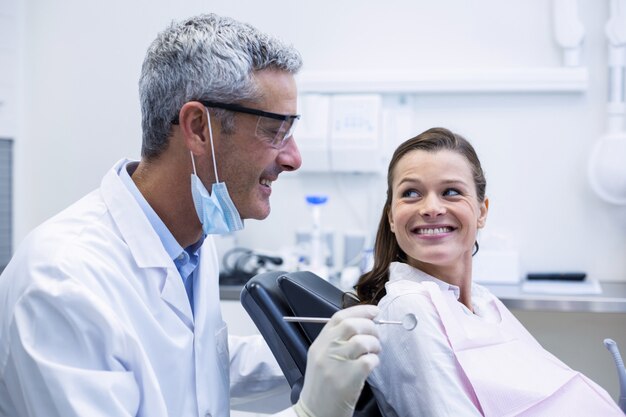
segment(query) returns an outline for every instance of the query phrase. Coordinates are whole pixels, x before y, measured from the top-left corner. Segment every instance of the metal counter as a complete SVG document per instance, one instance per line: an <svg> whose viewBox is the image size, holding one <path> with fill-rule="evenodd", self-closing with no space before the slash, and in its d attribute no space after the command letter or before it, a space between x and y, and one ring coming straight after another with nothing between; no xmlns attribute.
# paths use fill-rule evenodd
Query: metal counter
<svg viewBox="0 0 626 417"><path fill-rule="evenodd" d="M602 293L595 295L573 295L539 294L524 292L520 285L490 284L485 286L505 304L510 309L534 311L581 312L608 313L626 313L626 282L601 282ZM225 300L239 300L242 286L222 285L220 289L220 299Z"/></svg>
<svg viewBox="0 0 626 417"><path fill-rule="evenodd" d="M521 310L534 311L583 312L608 313L626 313L626 283L618 282L601 282L602 293L591 295L573 295L539 294L522 291L521 285L498 285L490 284L485 286L505 304L508 308Z"/></svg>

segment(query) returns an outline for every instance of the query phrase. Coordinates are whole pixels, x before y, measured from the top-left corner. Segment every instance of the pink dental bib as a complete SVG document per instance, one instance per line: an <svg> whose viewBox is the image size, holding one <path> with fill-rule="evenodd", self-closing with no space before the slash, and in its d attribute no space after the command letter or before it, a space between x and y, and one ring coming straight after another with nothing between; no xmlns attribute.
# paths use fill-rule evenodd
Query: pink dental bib
<svg viewBox="0 0 626 417"><path fill-rule="evenodd" d="M435 283L423 282L442 321L446 335L460 365L467 377L467 382L475 393L485 416L490 417L521 416L527 417L564 416L570 417L611 416L625 416L605 390L580 373L573 370L543 348L539 344L500 301L494 298L495 307L501 316L498 323L488 323L464 308L450 291L443 293Z"/></svg>

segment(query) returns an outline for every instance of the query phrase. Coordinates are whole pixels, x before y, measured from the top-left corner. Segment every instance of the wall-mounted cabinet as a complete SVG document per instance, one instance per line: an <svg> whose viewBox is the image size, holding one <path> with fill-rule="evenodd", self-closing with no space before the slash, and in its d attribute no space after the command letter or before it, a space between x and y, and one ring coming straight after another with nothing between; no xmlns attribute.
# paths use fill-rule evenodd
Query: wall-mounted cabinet
<svg viewBox="0 0 626 417"><path fill-rule="evenodd" d="M302 173L309 172L361 173L379 174L385 171L393 144L389 145L398 137L408 137L415 132L414 124L417 108L413 103L418 95L514 94L519 95L564 94L571 95L584 94L588 88L588 68L576 67L556 67L552 68L512 68L490 69L465 68L434 70L396 71L310 71L301 73L298 77L299 87L299 110L303 116L296 135L303 157Z"/></svg>

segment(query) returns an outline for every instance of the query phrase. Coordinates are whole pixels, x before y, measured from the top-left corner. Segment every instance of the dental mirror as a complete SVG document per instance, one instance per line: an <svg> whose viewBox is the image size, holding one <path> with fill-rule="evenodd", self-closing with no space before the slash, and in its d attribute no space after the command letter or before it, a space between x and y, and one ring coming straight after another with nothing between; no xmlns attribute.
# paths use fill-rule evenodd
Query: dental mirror
<svg viewBox="0 0 626 417"><path fill-rule="evenodd" d="M401 325L405 330L409 331L413 330L416 326L418 322L417 318L413 313L408 313L403 317L401 321L389 320L379 320L375 319L374 323L381 325L387 324L396 325ZM318 323L327 323L331 318L313 317L288 316L284 316L283 319L288 322Z"/></svg>

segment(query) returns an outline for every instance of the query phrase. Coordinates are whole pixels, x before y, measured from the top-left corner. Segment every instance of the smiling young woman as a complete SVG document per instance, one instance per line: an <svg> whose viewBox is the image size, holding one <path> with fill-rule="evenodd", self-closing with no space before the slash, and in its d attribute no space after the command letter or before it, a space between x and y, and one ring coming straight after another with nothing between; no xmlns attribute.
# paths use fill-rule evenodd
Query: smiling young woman
<svg viewBox="0 0 626 417"><path fill-rule="evenodd" d="M392 195L388 219L399 246L406 255L406 263L461 288L461 296L468 300L467 307L471 309L471 303L465 294L470 288L472 251L478 229L484 226L487 215L487 200L480 201L477 196L476 187L473 180L471 167L464 156L452 150L429 151L425 150L415 150L409 152L399 160L393 171Z"/></svg>
<svg viewBox="0 0 626 417"><path fill-rule="evenodd" d="M592 416L623 416L622 412L603 389L583 375L571 369L542 348L500 301L485 288L472 282L472 256L477 253L476 231L485 226L489 200L485 197L486 181L480 162L471 144L459 135L442 128L432 128L403 143L396 149L389 165L387 198L381 216L374 249L375 262L372 270L361 277L355 288L362 303L378 305L381 312L377 319L392 320L413 313L419 322L413 331L407 332L397 326L381 326L379 331L382 348L379 367L374 370L369 381L384 415L433 417L448 416Z"/></svg>

